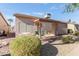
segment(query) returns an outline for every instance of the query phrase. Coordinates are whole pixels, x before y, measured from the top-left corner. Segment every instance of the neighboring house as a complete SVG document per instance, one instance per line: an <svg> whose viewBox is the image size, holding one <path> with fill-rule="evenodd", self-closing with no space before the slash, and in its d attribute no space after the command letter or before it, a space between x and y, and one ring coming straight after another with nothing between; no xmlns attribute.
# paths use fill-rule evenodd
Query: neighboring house
<svg viewBox="0 0 79 59"><path fill-rule="evenodd" d="M73 33L76 33L74 32L79 31L79 24L69 23L67 25L68 29L72 29Z"/></svg>
<svg viewBox="0 0 79 59"><path fill-rule="evenodd" d="M5 19L2 13L0 13L0 31L5 31L5 33L9 32L9 25Z"/></svg>
<svg viewBox="0 0 79 59"><path fill-rule="evenodd" d="M45 35L46 34L51 34L55 36L56 35L63 34L67 34L67 23L61 22L62 21L57 21L52 19L40 18L32 16L21 14L14 14L14 15L16 19L15 23L16 21L15 29L16 35L19 34L27 32L34 33L38 30L38 29L34 22L36 20L40 21L42 24L41 30L41 34Z"/></svg>

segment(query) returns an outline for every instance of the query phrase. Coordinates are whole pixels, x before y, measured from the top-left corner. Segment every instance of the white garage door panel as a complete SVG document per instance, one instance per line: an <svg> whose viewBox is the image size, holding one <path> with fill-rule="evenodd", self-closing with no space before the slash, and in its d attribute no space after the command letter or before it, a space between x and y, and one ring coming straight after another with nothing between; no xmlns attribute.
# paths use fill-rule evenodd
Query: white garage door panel
<svg viewBox="0 0 79 59"><path fill-rule="evenodd" d="M27 27L25 23L20 23L20 33L23 33L27 31Z"/></svg>
<svg viewBox="0 0 79 59"><path fill-rule="evenodd" d="M25 24L27 23L20 22L19 24L19 28L18 28L20 33L23 33L28 32L33 33L34 32L33 27L33 25Z"/></svg>
<svg viewBox="0 0 79 59"><path fill-rule="evenodd" d="M27 25L27 32L31 32L32 34L33 30L33 29L32 25Z"/></svg>

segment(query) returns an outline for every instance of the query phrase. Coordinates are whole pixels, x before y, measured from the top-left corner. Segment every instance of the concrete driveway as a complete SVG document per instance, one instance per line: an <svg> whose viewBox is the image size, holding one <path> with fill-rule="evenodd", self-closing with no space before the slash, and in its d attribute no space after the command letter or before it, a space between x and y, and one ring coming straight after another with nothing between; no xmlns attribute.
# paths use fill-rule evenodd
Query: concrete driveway
<svg viewBox="0 0 79 59"><path fill-rule="evenodd" d="M70 43L70 44L62 44L62 43L60 43L61 40L57 40L58 41L52 42L50 43L50 42L44 42L43 45L47 45L47 46L45 46L45 48L44 47L42 53L44 57L46 55L46 56L79 56L79 52L78 52L79 51L79 41L76 42L75 43ZM49 47L49 46L51 46ZM44 53L43 53L44 52Z"/></svg>

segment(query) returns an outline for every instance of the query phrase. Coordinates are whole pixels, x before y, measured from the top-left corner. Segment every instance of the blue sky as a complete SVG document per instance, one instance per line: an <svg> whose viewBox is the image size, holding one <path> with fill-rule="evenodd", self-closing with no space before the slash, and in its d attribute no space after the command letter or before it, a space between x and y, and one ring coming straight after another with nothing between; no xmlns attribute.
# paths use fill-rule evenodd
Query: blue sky
<svg viewBox="0 0 79 59"><path fill-rule="evenodd" d="M13 21L14 21L12 25L14 25L15 21L13 14L17 13L28 14L26 15L31 15L39 17L45 17L43 16L47 13L51 13L52 15L52 17L51 18L56 20L65 21L69 21L67 20L72 19L72 21L76 21L74 22L79 23L78 19L79 21L79 10L77 10L71 13L65 13L63 12L65 8L65 5L67 4L61 3L43 3L45 4L41 3L34 3L36 4L32 3L0 3L0 12L2 12L6 19L6 20L9 19L13 19Z"/></svg>

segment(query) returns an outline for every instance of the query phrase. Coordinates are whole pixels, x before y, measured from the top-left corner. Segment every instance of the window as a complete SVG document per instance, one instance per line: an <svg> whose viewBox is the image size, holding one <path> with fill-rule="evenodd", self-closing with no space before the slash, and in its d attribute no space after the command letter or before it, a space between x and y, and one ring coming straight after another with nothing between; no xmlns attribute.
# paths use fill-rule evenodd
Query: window
<svg viewBox="0 0 79 59"><path fill-rule="evenodd" d="M27 25L27 32L31 32L32 34L33 30L33 29L32 25Z"/></svg>

